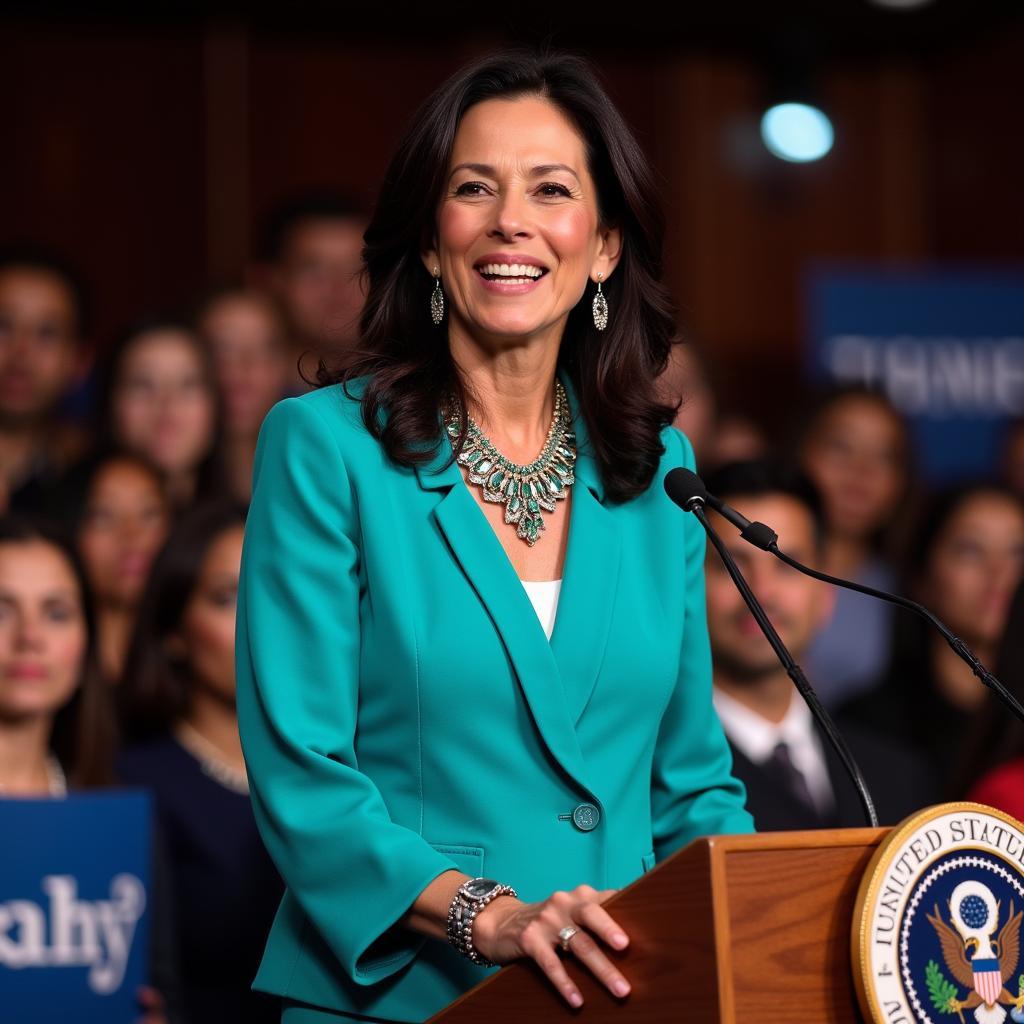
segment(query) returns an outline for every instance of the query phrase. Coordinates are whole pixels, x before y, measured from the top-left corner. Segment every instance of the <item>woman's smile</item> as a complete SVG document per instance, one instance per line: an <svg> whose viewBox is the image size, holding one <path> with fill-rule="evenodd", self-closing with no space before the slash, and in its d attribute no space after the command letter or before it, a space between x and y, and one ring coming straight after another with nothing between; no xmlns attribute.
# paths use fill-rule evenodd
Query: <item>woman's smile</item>
<svg viewBox="0 0 1024 1024"><path fill-rule="evenodd" d="M488 253L478 259L473 268L483 288L492 294L509 295L525 294L534 291L540 283L549 273L548 267L535 257L519 253Z"/></svg>

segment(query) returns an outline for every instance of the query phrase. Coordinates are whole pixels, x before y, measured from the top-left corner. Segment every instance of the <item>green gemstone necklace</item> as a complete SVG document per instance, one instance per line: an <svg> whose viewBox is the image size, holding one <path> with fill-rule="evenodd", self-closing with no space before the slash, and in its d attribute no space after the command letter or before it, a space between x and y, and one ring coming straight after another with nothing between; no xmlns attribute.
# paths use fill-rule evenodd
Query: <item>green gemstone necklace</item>
<svg viewBox="0 0 1024 1024"><path fill-rule="evenodd" d="M529 464L517 464L502 456L472 418L468 416L468 436L456 462L467 467L470 482L482 486L484 500L505 503L504 521L508 524L515 524L517 535L532 547L546 527L540 511L554 512L557 501L566 497L568 487L575 482L576 441L564 386L556 377L554 415L543 449L536 460ZM459 435L459 412L457 404L445 425L453 444Z"/></svg>

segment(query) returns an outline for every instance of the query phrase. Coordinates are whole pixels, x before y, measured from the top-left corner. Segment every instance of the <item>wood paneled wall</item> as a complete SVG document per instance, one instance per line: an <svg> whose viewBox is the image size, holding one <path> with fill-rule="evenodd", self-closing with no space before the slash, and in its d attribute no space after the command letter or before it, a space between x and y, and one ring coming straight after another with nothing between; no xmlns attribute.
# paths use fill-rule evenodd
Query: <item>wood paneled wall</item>
<svg viewBox="0 0 1024 1024"><path fill-rule="evenodd" d="M277 198L300 188L336 184L372 199L394 142L420 99L466 58L501 43L501 39L451 36L443 44L274 33L226 21L193 28L8 24L0 34L0 90L3 96L5 152L0 164L0 241L29 237L62 249L83 268L97 300L97 342L140 312L186 300L208 281L242 277L259 222ZM834 64L819 83L838 135L835 150L816 166L783 165L761 149L756 133L765 85L757 66L735 56L591 51L614 96L657 167L668 212L667 271L687 328L723 367L727 396L766 418L799 390L802 274L817 261L883 265L935 261L1021 261L1024 232L1024 135L1018 130L1024 36L1007 33L948 56Z"/></svg>

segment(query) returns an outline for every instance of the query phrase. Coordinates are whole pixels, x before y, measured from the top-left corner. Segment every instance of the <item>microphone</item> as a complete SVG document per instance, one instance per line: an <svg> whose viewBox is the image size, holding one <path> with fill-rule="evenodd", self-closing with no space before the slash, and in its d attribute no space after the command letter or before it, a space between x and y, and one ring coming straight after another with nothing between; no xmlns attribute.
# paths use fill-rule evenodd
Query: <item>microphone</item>
<svg viewBox="0 0 1024 1024"><path fill-rule="evenodd" d="M712 508L738 529L745 540L764 550L769 550L769 546L778 540L777 534L762 523L750 521L740 513L709 493L700 477L695 473L683 467L676 467L665 476L665 489L674 502L688 511L694 511L689 505L695 501Z"/></svg>
<svg viewBox="0 0 1024 1024"><path fill-rule="evenodd" d="M908 598L821 572L799 562L781 550L777 545L778 535L765 524L751 522L717 498L708 493L702 480L689 470L680 467L670 471L665 480L666 490L677 504L681 503L677 496L689 496L689 500L699 500L716 510L740 530L741 537L756 546L771 553L794 569L817 580L867 595L910 610L930 623L942 636L957 655L966 662L982 683L996 694L1018 719L1024 722L1024 707L1016 698L980 660L963 640L958 637L928 608ZM669 478L674 476L671 490L669 490Z"/></svg>
<svg viewBox="0 0 1024 1024"><path fill-rule="evenodd" d="M750 530L750 536L767 542L765 532L774 535L764 524L753 523L709 494L700 478L688 469L677 467L665 475L664 486L669 497L679 506L695 515L705 530L746 604L828 741L835 751L856 788L870 827L878 827L877 814L864 778L847 745L801 669L786 647L719 536L707 520L704 506L709 506L720 512L742 532Z"/></svg>

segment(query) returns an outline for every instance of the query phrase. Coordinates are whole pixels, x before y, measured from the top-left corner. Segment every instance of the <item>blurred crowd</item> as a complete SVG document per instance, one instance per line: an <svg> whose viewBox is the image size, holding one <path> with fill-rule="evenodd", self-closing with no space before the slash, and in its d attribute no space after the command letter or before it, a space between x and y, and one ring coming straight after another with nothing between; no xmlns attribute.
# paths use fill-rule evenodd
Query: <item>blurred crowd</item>
<svg viewBox="0 0 1024 1024"><path fill-rule="evenodd" d="M254 827L234 705L235 597L256 440L263 417L277 400L316 387L318 365L336 363L355 342L363 295L359 272L366 211L342 196L308 195L283 205L267 224L261 257L243 283L212 289L185 311L146 310L95 358L88 297L73 269L52 253L25 246L0 252L0 797L59 797L70 791L121 784L150 790L157 814L151 985L138 994L148 1022L278 1021L277 1003L249 989L283 888ZM723 404L710 358L688 344L678 348L661 382L667 396L682 400L676 424L692 439L708 487L749 517L776 528L782 549L823 571L909 595L929 606L1024 700L1024 503L1024 427L1009 430L1000 477L930 494L916 477L908 427L883 395L852 386L814 397L793 423L783 409L771 431ZM885 604L808 579L744 542L720 519L717 524L778 630L837 719L876 796L884 825L941 799L979 798L1024 818L1024 729L927 625ZM856 795L710 548L706 575L716 703L759 829L857 826L864 823Z"/></svg>
<svg viewBox="0 0 1024 1024"><path fill-rule="evenodd" d="M118 784L149 789L157 814L151 985L139 993L140 1013L149 1024L280 1020L279 1003L249 989L284 888L259 839L252 814L234 704L234 646L236 591L257 436L264 416L277 400L313 387L317 369L351 347L364 298L359 272L366 211L344 196L306 195L282 205L267 224L261 258L244 283L213 288L183 311L146 310L94 359L88 298L73 267L55 254L27 245L0 251L0 797L59 797L70 791Z"/></svg>
<svg viewBox="0 0 1024 1024"><path fill-rule="evenodd" d="M1008 423L998 473L991 478L929 488L916 472L910 429L885 395L858 385L842 385L813 396L791 417L781 410L775 436L717 403L708 360L686 347L666 374L665 383L684 398L676 424L693 439L707 489L746 516L775 528L782 551L822 572L913 598L935 613L1023 703L1024 693L1024 423ZM838 724L873 793L882 824L894 824L918 808L944 800L976 799L1024 819L1024 724L986 687L929 622L875 598L815 581L746 542L720 516L711 517L781 636ZM711 548L706 561L708 620L714 667L714 698L759 830L860 826L865 820L856 792Z"/></svg>

